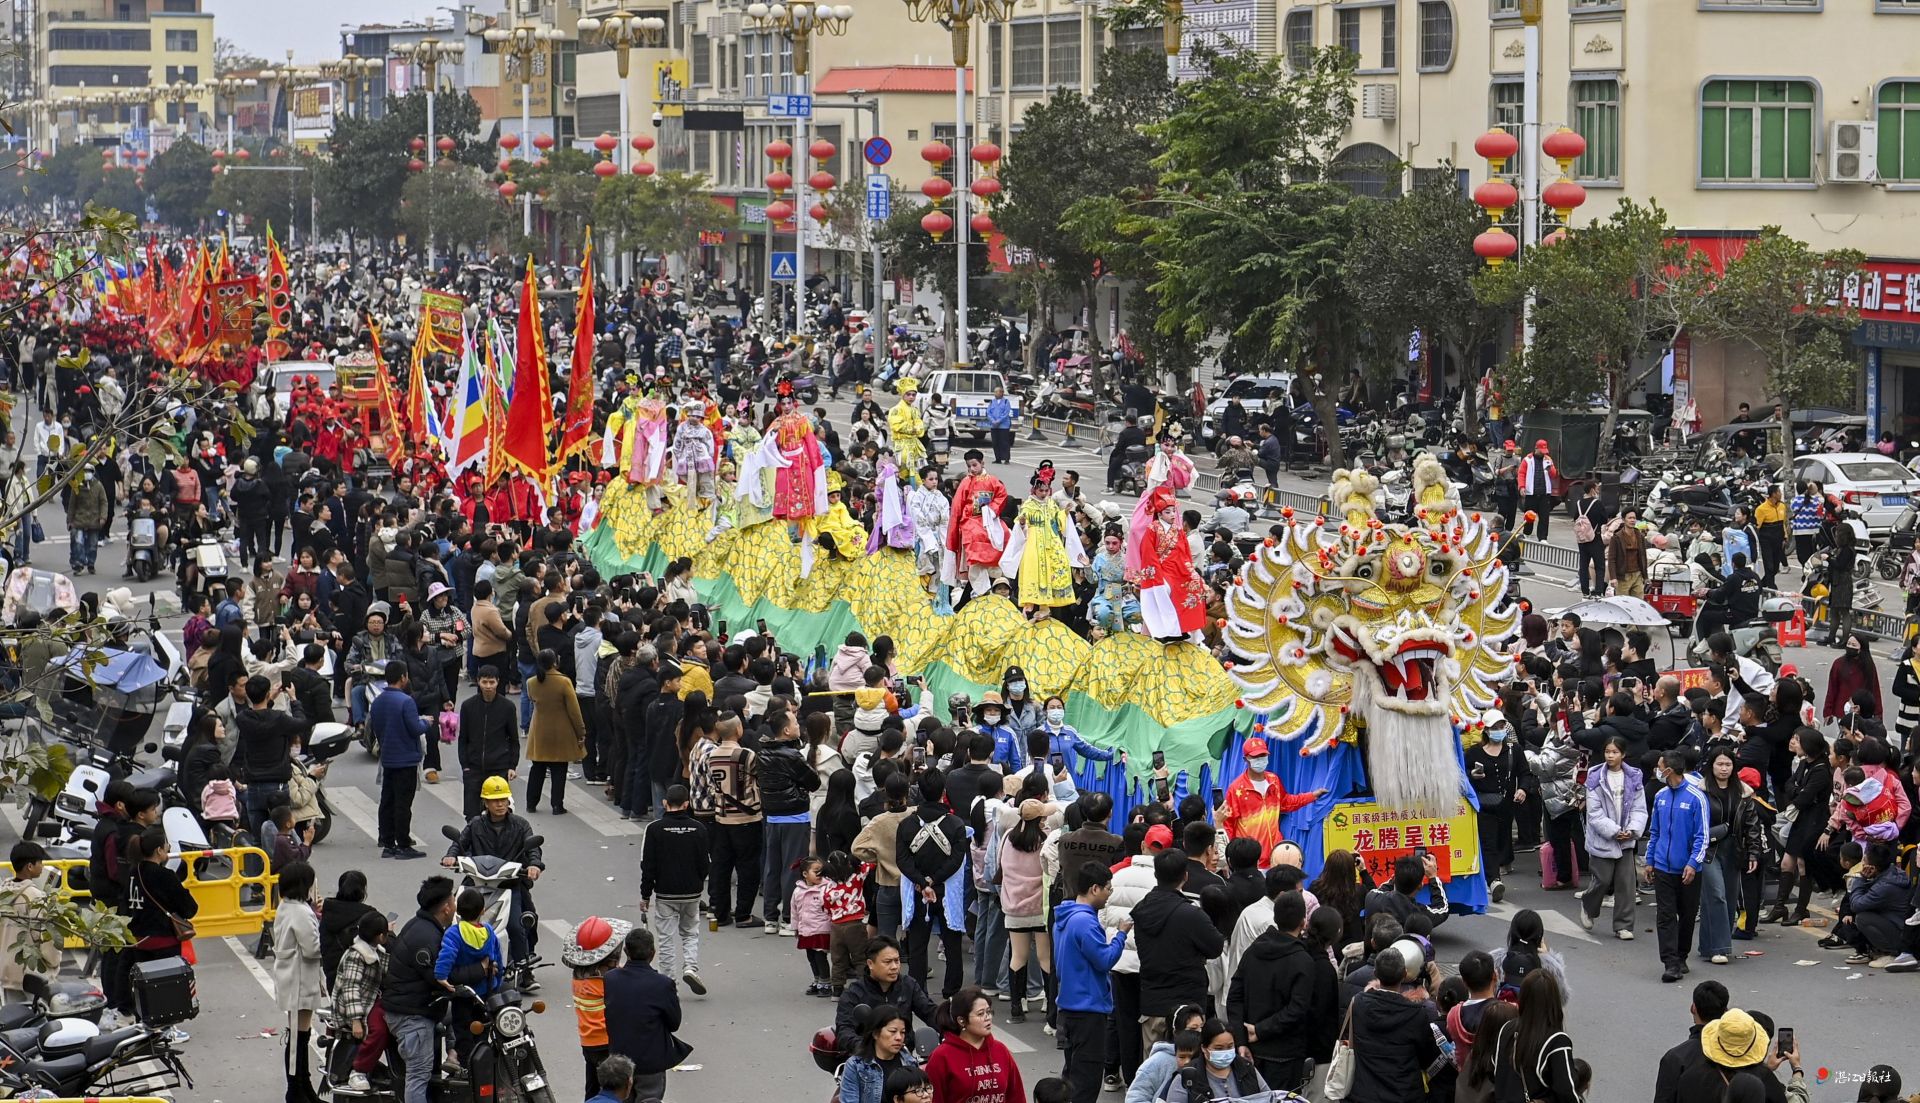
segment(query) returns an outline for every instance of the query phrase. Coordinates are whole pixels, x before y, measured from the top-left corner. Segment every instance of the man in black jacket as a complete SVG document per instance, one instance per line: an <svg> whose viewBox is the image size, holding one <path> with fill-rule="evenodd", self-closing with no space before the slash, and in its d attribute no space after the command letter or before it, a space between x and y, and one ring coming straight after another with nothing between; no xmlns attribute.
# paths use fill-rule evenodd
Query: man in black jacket
<svg viewBox="0 0 1920 1103"><path fill-rule="evenodd" d="M483 811L481 792L483 782L489 777L499 776L510 782L516 779L520 752L520 731L515 706L499 693L500 684L498 668L486 664L478 669L475 681L479 692L462 703L459 712L459 733L456 749L462 772L463 794L463 813L469 820Z"/></svg>
<svg viewBox="0 0 1920 1103"><path fill-rule="evenodd" d="M538 880L544 869L543 853L527 820L511 811L511 791L505 778L496 776L486 778L481 788L484 812L469 819L458 839L451 844L441 865L454 869L460 856L489 856L524 866L523 880L511 884L511 902L508 928L509 962L520 962L537 946L537 928L530 929L524 924L521 916L533 912L530 890L531 883ZM530 980L519 988L528 992L539 990L538 982Z"/></svg>
<svg viewBox="0 0 1920 1103"><path fill-rule="evenodd" d="M286 687L275 687L264 675L253 675L245 685L250 708L237 711L235 719L238 736L236 752L240 778L245 784L245 811L248 829L257 839L260 835L261 822L275 805L287 803L288 787L292 772L291 749L305 733L305 727L288 714L272 707L274 700Z"/></svg>
<svg viewBox="0 0 1920 1103"><path fill-rule="evenodd" d="M821 781L802 750L798 720L793 713L783 711L769 738L756 750L752 770L760 795L765 823L762 846L762 889L766 932L792 935L791 897L797 874L794 867L809 853L811 834L809 821L810 793L819 787ZM649 738L659 738L649 723Z"/></svg>
<svg viewBox="0 0 1920 1103"><path fill-rule="evenodd" d="M1692 1020L1688 1037L1662 1055L1657 1066L1654 1103L1677 1103L1679 1083L1683 1074L1703 1057L1700 1036L1705 1025L1719 1018L1730 1005L1730 995L1724 985L1717 981L1709 980L1698 983L1693 991L1690 1009Z"/></svg>
<svg viewBox="0 0 1920 1103"><path fill-rule="evenodd" d="M666 1098L666 1073L691 1053L693 1048L674 1036L681 1023L681 1009L675 983L652 968L656 941L651 932L640 926L628 933L624 946L627 964L608 972L604 977L605 1015L611 1052L632 1059L635 1069L632 1103L656 1103Z"/></svg>
<svg viewBox="0 0 1920 1103"><path fill-rule="evenodd" d="M930 768L919 777L920 804L900 822L895 835L895 853L902 879L903 908L912 910L906 920L909 973L923 989L928 979L927 945L937 929L943 946L945 964L942 997L950 997L962 985L964 968L961 941L964 922L958 914L960 887L952 881L962 871L967 855L967 830L963 820L944 805L945 779L941 772Z"/></svg>
<svg viewBox="0 0 1920 1103"><path fill-rule="evenodd" d="M455 885L447 876L432 876L423 881L416 897L419 910L393 938L381 997L388 1028L396 1040L406 1068L405 1103L429 1103L429 1084L438 1066L437 1025L444 1014L445 991L434 975L443 935L455 916ZM487 961L454 969L447 980L454 986L482 982Z"/></svg>
<svg viewBox="0 0 1920 1103"><path fill-rule="evenodd" d="M1076 829L1064 832L1057 841L1058 868L1062 870L1077 870L1090 860L1110 868L1122 859L1124 844L1122 838L1106 829L1114 806L1110 795L1100 792L1090 792L1081 796L1078 801L1082 824ZM1053 903L1059 904L1066 896L1063 876L1053 887Z"/></svg>
<svg viewBox="0 0 1920 1103"><path fill-rule="evenodd" d="M626 760L625 775L616 779L615 800L623 810L623 819L645 819L652 807L651 782L645 733L645 714L647 705L659 691L658 650L653 644L642 643L635 650L635 665L620 681L617 694L617 705Z"/></svg>
<svg viewBox="0 0 1920 1103"><path fill-rule="evenodd" d="M1587 751L1596 759L1601 755L1608 740L1616 735L1624 738L1628 744L1626 762L1639 764L1649 752L1649 725L1640 716L1632 694L1622 690L1617 690L1606 698L1604 718L1592 727L1578 728L1571 733L1574 743ZM1572 724L1582 723L1578 710L1568 709Z"/></svg>
<svg viewBox="0 0 1920 1103"><path fill-rule="evenodd" d="M1271 1087L1299 1092L1311 1075L1312 1041L1320 1024L1337 1016L1337 1000L1329 965L1326 984L1316 984L1316 966L1327 966L1324 960L1317 962L1300 937L1306 921L1305 899L1298 890L1283 893L1274 900L1275 927L1259 936L1248 949L1231 981L1227 1003L1227 1022L1241 1026L1241 1041L1249 1047L1260 1072Z"/></svg>
<svg viewBox="0 0 1920 1103"><path fill-rule="evenodd" d="M660 939L660 972L671 980L678 976L695 994L704 995L707 990L698 973L698 942L701 920L699 904L709 870L709 843L707 827L690 813L688 787L676 784L666 789L663 816L648 827L643 840L640 903L642 916L651 919Z"/></svg>
<svg viewBox="0 0 1920 1103"><path fill-rule="evenodd" d="M1153 866L1156 886L1131 908L1140 961L1139 978L1143 1047L1164 1036L1166 1020L1175 1008L1187 1003L1212 1008L1206 963L1223 952L1225 939L1203 911L1183 891L1189 875L1188 856L1181 848L1169 848L1155 856Z"/></svg>
<svg viewBox="0 0 1920 1103"><path fill-rule="evenodd" d="M317 643L309 643L303 647L300 664L287 673L284 680L291 686L293 699L300 709L300 718L310 733L314 725L334 722L332 707L332 687L328 679L319 672L327 654L326 649Z"/></svg>
<svg viewBox="0 0 1920 1103"><path fill-rule="evenodd" d="M865 969L861 975L850 981L838 1000L835 1022L836 1043L841 1052L850 1054L859 1038L861 1007L872 1008L885 1004L898 1008L910 1017L917 1016L928 1026L933 1026L936 1006L921 984L910 975L903 975L901 949L898 942L889 935L882 934L868 941L865 951ZM913 1046L913 1033L908 1031L908 1047Z"/></svg>
<svg viewBox="0 0 1920 1103"><path fill-rule="evenodd" d="M1390 947L1379 952L1373 961L1376 985L1356 995L1351 1008L1351 1031L1356 1041L1353 1084L1347 1098L1352 1103L1396 1103L1425 1097L1425 1072L1441 1053L1432 1028L1439 1022L1429 1003L1427 969L1414 975L1400 950Z"/></svg>

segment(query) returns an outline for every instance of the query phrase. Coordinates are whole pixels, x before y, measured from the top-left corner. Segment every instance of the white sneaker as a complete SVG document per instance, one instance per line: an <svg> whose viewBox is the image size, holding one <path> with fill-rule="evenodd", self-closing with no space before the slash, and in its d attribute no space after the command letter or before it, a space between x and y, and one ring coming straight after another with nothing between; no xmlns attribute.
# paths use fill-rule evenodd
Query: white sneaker
<svg viewBox="0 0 1920 1103"><path fill-rule="evenodd" d="M1056 1028L1050 1023L1043 1025L1043 1033L1047 1036L1052 1037L1056 1035Z"/></svg>
<svg viewBox="0 0 1920 1103"><path fill-rule="evenodd" d="M1626 941L1630 941L1635 939L1635 934L1633 930L1627 929L1623 929L1616 932L1616 936L1619 940Z"/></svg>
<svg viewBox="0 0 1920 1103"><path fill-rule="evenodd" d="M769 920L764 925L764 933L773 934L779 934L781 930L780 924L776 921Z"/></svg>
<svg viewBox="0 0 1920 1103"><path fill-rule="evenodd" d="M1869 964L1869 968L1881 969L1885 969L1898 961L1897 955L1883 955L1872 960Z"/></svg>
<svg viewBox="0 0 1920 1103"><path fill-rule="evenodd" d="M1591 931L1594 926L1594 919L1586 912L1583 902L1576 910L1576 920L1584 930Z"/></svg>
<svg viewBox="0 0 1920 1103"><path fill-rule="evenodd" d="M794 927L791 923L782 923L778 929L778 933L784 937L792 937L796 935L796 931Z"/></svg>
<svg viewBox="0 0 1920 1103"><path fill-rule="evenodd" d="M999 1002L1011 1002L1011 996L1009 991L999 990L994 994Z"/></svg>
<svg viewBox="0 0 1920 1103"><path fill-rule="evenodd" d="M1908 916L1904 922L1904 926L1915 927L1920 927L1920 910L1917 910Z"/></svg>
<svg viewBox="0 0 1920 1103"><path fill-rule="evenodd" d="M1718 965L1728 964L1729 960L1728 954L1715 954L1709 959L1711 963Z"/></svg>
<svg viewBox="0 0 1920 1103"><path fill-rule="evenodd" d="M1920 961L1911 953L1903 952L1885 967L1888 972L1900 973L1920 971Z"/></svg>
<svg viewBox="0 0 1920 1103"><path fill-rule="evenodd" d="M371 1092L371 1086L370 1081L366 1073L355 1071L350 1074L344 1087L348 1092Z"/></svg>
<svg viewBox="0 0 1920 1103"><path fill-rule="evenodd" d="M1501 902L1505 896L1506 887L1502 881L1496 880L1489 886L1489 897L1492 902L1497 903Z"/></svg>
<svg viewBox="0 0 1920 1103"><path fill-rule="evenodd" d="M165 1037L171 1045L180 1045L190 1041L191 1035L186 1031L177 1027L172 1027L165 1032Z"/></svg>

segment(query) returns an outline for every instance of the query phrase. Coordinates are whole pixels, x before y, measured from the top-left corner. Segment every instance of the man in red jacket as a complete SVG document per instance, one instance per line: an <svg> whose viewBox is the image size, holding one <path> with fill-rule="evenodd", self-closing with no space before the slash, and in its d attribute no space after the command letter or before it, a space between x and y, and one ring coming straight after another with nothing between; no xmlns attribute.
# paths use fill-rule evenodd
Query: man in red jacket
<svg viewBox="0 0 1920 1103"><path fill-rule="evenodd" d="M1275 774L1268 771L1268 748L1265 740L1257 735L1243 741L1242 751L1249 769L1231 783L1227 791L1220 821L1230 839L1245 837L1260 843L1259 867L1266 868L1273 847L1284 839L1279 826L1281 816L1309 805L1327 792L1323 788L1301 795L1290 795Z"/></svg>

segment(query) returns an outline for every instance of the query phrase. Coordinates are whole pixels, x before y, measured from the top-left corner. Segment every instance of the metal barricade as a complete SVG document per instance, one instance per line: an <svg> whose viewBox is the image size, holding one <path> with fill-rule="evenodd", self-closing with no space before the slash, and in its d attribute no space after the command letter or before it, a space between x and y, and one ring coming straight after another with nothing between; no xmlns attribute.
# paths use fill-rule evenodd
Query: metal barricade
<svg viewBox="0 0 1920 1103"><path fill-rule="evenodd" d="M1574 573L1578 568L1578 549L1559 546L1527 538L1522 538L1523 558L1524 562Z"/></svg>
<svg viewBox="0 0 1920 1103"><path fill-rule="evenodd" d="M256 847L184 852L178 856L184 871L183 884L200 906L192 919L198 936L213 937L255 934L274 919L276 876L271 873L267 853ZM43 864L60 875L53 891L58 900L89 901L92 895L85 883L88 861L81 859L50 859ZM84 948L84 942L70 937L63 945L66 950ZM12 865L0 862L0 869L12 876Z"/></svg>

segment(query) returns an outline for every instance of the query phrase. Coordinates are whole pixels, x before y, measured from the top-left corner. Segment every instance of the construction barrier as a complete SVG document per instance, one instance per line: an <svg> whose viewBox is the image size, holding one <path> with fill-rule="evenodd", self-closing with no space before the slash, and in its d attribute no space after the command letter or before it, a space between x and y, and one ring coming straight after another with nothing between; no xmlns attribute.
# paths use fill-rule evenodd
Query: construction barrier
<svg viewBox="0 0 1920 1103"><path fill-rule="evenodd" d="M1791 621L1778 625L1776 629L1778 641L1782 647L1805 647L1807 643L1807 628L1808 622L1807 613L1804 608L1796 608Z"/></svg>
<svg viewBox="0 0 1920 1103"><path fill-rule="evenodd" d="M1042 418L1036 415L1031 418L1031 427L1029 435L1026 440L1030 442L1044 442L1049 439L1042 430L1041 425Z"/></svg>
<svg viewBox="0 0 1920 1103"><path fill-rule="evenodd" d="M221 850L184 852L179 855L185 875L182 883L200 905L192 920L199 938L256 934L275 917L273 890L278 878L270 872L268 855L257 846ZM50 859L43 865L59 875L54 892L59 901L89 901L92 895L85 884L88 862L83 859ZM64 949L84 949L84 943L74 937L64 943ZM12 876L12 865L0 862L0 869Z"/></svg>

